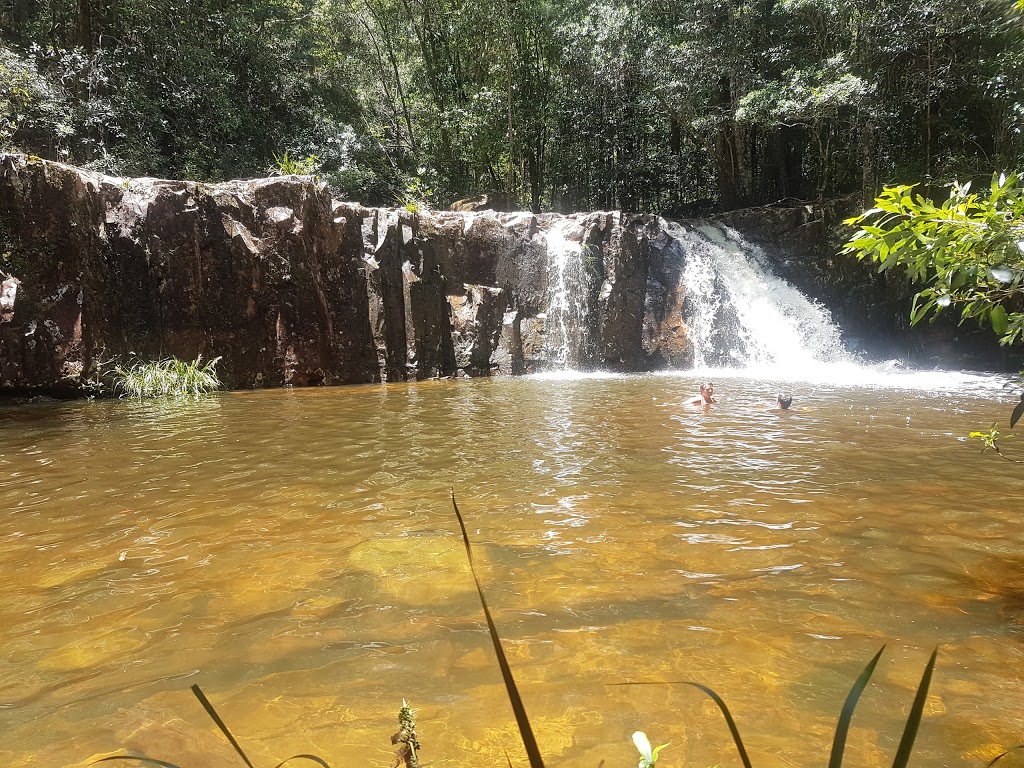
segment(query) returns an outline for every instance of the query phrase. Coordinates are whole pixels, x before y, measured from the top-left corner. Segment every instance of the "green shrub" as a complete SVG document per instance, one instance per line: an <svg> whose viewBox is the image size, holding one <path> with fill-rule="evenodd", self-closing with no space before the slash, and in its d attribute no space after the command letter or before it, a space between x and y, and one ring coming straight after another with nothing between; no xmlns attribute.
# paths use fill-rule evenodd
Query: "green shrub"
<svg viewBox="0 0 1024 768"><path fill-rule="evenodd" d="M304 160L291 159L287 150L280 156L274 154L275 167L270 171L274 175L306 175L315 176L320 166L320 157L316 155L308 155Z"/></svg>
<svg viewBox="0 0 1024 768"><path fill-rule="evenodd" d="M216 373L216 365L221 358L217 357L202 365L201 356L191 363L171 358L153 362L137 361L125 367L119 365L114 368L114 388L123 397L140 398L197 396L220 388L221 383Z"/></svg>

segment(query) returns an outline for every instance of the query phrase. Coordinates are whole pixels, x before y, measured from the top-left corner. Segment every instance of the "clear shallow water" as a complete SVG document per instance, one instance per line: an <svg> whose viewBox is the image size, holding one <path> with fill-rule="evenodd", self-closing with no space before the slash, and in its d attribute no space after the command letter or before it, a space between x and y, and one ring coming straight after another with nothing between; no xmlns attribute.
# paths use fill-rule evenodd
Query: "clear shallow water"
<svg viewBox="0 0 1024 768"><path fill-rule="evenodd" d="M1024 542L1019 527L1024 471L960 439L1009 413L1010 397L985 376L860 371L804 383L715 372L683 375L424 382L402 386L229 393L184 406L105 402L0 408L0 560L3 661L0 665L1 763L67 767L122 748L190 766L238 764L187 688L201 684L258 766L301 752L318 752L334 765L389 764L397 708L404 696L417 708L424 759L434 766L505 765L504 748L524 766L447 497L453 486L469 526L490 602L549 766L634 766L631 731L644 728L655 743L672 742L660 761L666 768L739 764L714 704L686 687L608 687L620 680L698 680L715 688L732 707L756 767L825 765L836 715L855 676L883 642L888 648L853 722L848 765L889 765L921 672L933 647L942 647L914 765L974 766L1024 739ZM709 409L682 404L710 374L722 402ZM767 408L780 387L794 391L794 412L780 413Z"/></svg>

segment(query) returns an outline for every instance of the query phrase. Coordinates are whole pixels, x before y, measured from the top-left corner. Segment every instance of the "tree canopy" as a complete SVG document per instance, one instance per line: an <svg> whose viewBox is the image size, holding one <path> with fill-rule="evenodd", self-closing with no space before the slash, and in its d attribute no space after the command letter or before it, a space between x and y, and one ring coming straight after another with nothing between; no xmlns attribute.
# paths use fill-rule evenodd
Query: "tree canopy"
<svg viewBox="0 0 1024 768"><path fill-rule="evenodd" d="M267 173L276 157L317 158L318 172L343 195L368 202L385 202L429 188L440 203L479 192L500 192L535 210L627 209L677 212L713 205L726 207L854 193L869 201L882 184L924 178L926 187L955 178L970 180L1019 163L1024 122L1024 33L1010 1L877 0L261 0L0 0L0 145L126 175L158 175L210 180Z"/></svg>

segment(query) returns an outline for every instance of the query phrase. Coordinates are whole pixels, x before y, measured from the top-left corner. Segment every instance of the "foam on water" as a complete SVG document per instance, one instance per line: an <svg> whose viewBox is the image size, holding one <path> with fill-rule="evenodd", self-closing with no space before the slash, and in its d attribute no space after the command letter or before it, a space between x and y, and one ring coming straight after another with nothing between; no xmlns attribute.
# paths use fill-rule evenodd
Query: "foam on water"
<svg viewBox="0 0 1024 768"><path fill-rule="evenodd" d="M700 379L760 381L783 390L790 384L945 393L973 392L997 399L1017 397L1007 386L1012 377L984 372L910 369L898 360L867 363L845 348L841 332L828 309L773 273L767 254L733 230L708 223L693 226L664 221L665 232L678 243L684 255L680 280L686 298L683 313L693 355L693 368L663 371L655 375ZM571 221L553 227L546 236L549 259L549 303L546 326L545 349L551 368L528 378L544 381L617 379L629 374L577 369L589 356L588 314L586 255Z"/></svg>
<svg viewBox="0 0 1024 768"><path fill-rule="evenodd" d="M613 379L626 377L631 374L608 371L582 371L571 369L562 369L558 370L550 370L532 374L526 377L532 380L547 381L597 380L600 379Z"/></svg>
<svg viewBox="0 0 1024 768"><path fill-rule="evenodd" d="M965 391L985 392L986 397L997 396L1006 390L1006 398L1016 398L1012 391L1005 389L1012 379L1009 375L975 371L919 370L905 368L896 361L874 364L864 364L853 361L838 363L825 363L810 365L797 369L771 365L736 367L707 367L683 370L658 371L655 375L699 379L734 379L763 381L781 384L794 383L846 388L908 390L934 393Z"/></svg>

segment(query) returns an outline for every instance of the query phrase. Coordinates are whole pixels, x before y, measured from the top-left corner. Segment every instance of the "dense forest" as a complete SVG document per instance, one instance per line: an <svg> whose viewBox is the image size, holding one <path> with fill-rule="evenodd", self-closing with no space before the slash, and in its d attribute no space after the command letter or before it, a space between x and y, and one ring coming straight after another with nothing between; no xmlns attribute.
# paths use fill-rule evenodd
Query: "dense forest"
<svg viewBox="0 0 1024 768"><path fill-rule="evenodd" d="M1024 25L1009 0L637 0L619 3L602 0L0 0L0 149L15 149L112 173L212 180L262 174L298 159L346 198L377 204L413 199L439 206L468 195L490 192L510 205L565 212L601 208L673 212L845 195L870 199L884 183L924 180L927 186L980 176L1020 164L1024 120Z"/></svg>

